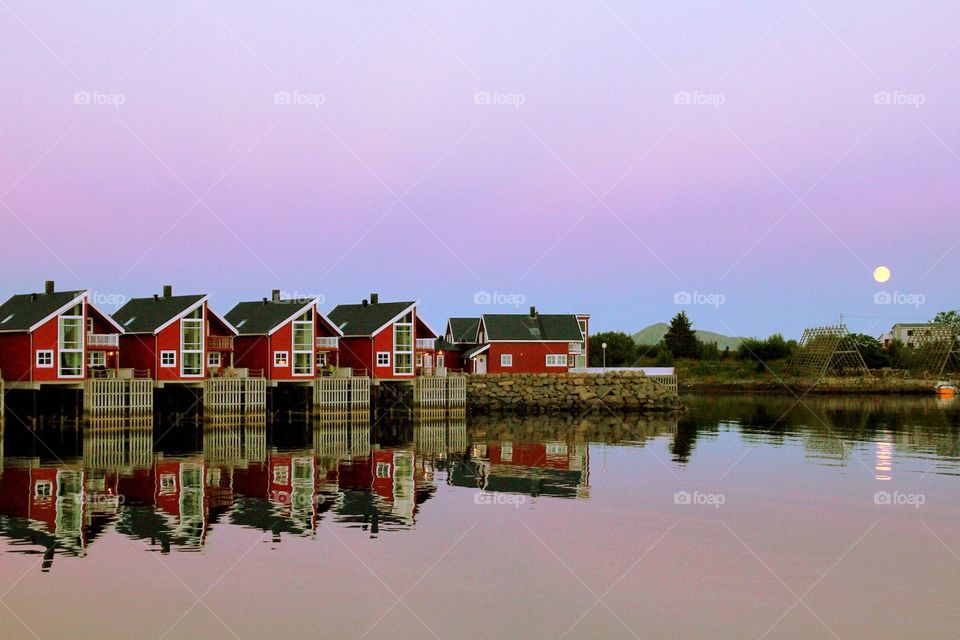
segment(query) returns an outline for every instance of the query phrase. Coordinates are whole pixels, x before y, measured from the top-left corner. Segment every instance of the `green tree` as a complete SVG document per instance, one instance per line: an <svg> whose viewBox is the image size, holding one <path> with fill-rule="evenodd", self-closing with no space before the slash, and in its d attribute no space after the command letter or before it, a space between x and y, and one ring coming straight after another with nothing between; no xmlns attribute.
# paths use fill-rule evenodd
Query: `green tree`
<svg viewBox="0 0 960 640"><path fill-rule="evenodd" d="M745 339L738 348L737 358L743 360L757 360L763 362L786 359L791 355L796 346L795 341L786 341L780 333L769 336L765 341L754 338Z"/></svg>
<svg viewBox="0 0 960 640"><path fill-rule="evenodd" d="M613 367L631 366L635 364L637 357L637 346L630 335L622 332L602 332L589 336L589 366L601 367L603 363L603 353L602 344L607 343L606 356L606 366Z"/></svg>
<svg viewBox="0 0 960 640"><path fill-rule="evenodd" d="M700 353L700 343L692 329L692 324L685 312L681 310L671 321L669 329L664 337L664 341L671 354L678 358L698 358Z"/></svg>
<svg viewBox="0 0 960 640"><path fill-rule="evenodd" d="M960 333L960 311L956 310L939 311L932 320L933 323L950 325L953 329L955 335Z"/></svg>
<svg viewBox="0 0 960 640"><path fill-rule="evenodd" d="M869 335L858 333L852 333L850 336L864 360L867 367L871 369L875 369L889 367L891 364L890 354L885 350L881 342L876 338Z"/></svg>

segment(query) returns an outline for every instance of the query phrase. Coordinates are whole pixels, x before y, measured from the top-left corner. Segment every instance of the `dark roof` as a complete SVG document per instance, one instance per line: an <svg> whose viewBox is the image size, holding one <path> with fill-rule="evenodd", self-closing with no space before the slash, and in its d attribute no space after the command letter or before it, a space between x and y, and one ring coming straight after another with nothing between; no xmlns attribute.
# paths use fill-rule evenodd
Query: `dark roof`
<svg viewBox="0 0 960 640"><path fill-rule="evenodd" d="M411 302L380 302L373 304L356 304L338 305L328 316L333 323L342 331L345 336L369 336L400 314L415 303Z"/></svg>
<svg viewBox="0 0 960 640"><path fill-rule="evenodd" d="M113 320L123 327L126 333L152 333L172 319L178 316L205 297L204 295L184 295L180 296L139 298L131 299L112 315Z"/></svg>
<svg viewBox="0 0 960 640"><path fill-rule="evenodd" d="M434 349L440 351L454 351L458 349L457 345L448 342L442 337L440 337L435 340Z"/></svg>
<svg viewBox="0 0 960 640"><path fill-rule="evenodd" d="M480 322L480 317L466 318L461 317L459 318L449 318L449 324L454 342L476 342L477 335Z"/></svg>
<svg viewBox="0 0 960 640"><path fill-rule="evenodd" d="M483 320L487 340L542 341L581 341L583 337L576 314L538 314L533 317L527 314L483 314Z"/></svg>
<svg viewBox="0 0 960 640"><path fill-rule="evenodd" d="M282 324L297 312L312 304L314 299L308 301L300 300L262 301L240 302L226 314L225 319L236 328L240 335L255 335L266 334Z"/></svg>
<svg viewBox="0 0 960 640"><path fill-rule="evenodd" d="M52 293L20 294L13 296L0 306L0 331L26 331L84 293L84 291L60 291Z"/></svg>
<svg viewBox="0 0 960 640"><path fill-rule="evenodd" d="M483 344L477 345L463 352L462 357L468 359L489 348L489 343L485 343Z"/></svg>

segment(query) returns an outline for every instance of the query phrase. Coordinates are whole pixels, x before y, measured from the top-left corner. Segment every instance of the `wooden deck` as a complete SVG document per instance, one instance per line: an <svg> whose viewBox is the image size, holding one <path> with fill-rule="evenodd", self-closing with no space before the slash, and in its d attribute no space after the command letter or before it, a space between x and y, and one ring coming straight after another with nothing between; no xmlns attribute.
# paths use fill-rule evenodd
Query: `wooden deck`
<svg viewBox="0 0 960 640"><path fill-rule="evenodd" d="M364 412L369 416L371 402L370 385L370 378L365 376L353 376L349 377L327 377L317 378L313 385L313 403L315 415L337 412L349 413Z"/></svg>

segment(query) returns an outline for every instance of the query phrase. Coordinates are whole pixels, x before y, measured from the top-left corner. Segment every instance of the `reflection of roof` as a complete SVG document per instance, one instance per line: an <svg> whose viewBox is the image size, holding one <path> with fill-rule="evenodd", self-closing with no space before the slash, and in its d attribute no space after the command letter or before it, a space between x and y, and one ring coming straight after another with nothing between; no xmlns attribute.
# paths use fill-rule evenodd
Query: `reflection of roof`
<svg viewBox="0 0 960 640"><path fill-rule="evenodd" d="M449 325L454 342L476 342L477 338L480 321L480 317L466 318L461 317L459 318L449 318Z"/></svg>
<svg viewBox="0 0 960 640"><path fill-rule="evenodd" d="M371 336L415 304L415 302L377 302L379 303L337 305L329 315L330 320L342 331L345 336Z"/></svg>
<svg viewBox="0 0 960 640"><path fill-rule="evenodd" d="M577 318L574 314L539 314L532 316L525 314L484 314L482 318L487 340L534 341L582 341L583 337Z"/></svg>
<svg viewBox="0 0 960 640"><path fill-rule="evenodd" d="M13 296L0 306L0 331L27 331L72 302L85 293L84 291L65 291L51 293L21 294Z"/></svg>
<svg viewBox="0 0 960 640"><path fill-rule="evenodd" d="M171 320L179 316L204 299L205 295L185 295L178 296L139 298L131 299L122 307L113 314L113 320L122 326L127 333L153 333L159 328Z"/></svg>

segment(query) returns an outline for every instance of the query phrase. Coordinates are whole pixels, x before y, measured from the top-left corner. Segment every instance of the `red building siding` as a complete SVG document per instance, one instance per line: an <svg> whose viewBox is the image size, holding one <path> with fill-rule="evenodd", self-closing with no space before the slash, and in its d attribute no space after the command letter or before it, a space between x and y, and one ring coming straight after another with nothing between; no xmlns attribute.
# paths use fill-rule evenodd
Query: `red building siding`
<svg viewBox="0 0 960 640"><path fill-rule="evenodd" d="M546 366L546 354L568 354L569 348L569 342L491 342L487 354L487 373L566 373L570 365L568 356L568 366L560 367ZM513 354L512 366L508 367L501 366L501 354Z"/></svg>

